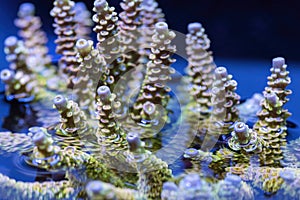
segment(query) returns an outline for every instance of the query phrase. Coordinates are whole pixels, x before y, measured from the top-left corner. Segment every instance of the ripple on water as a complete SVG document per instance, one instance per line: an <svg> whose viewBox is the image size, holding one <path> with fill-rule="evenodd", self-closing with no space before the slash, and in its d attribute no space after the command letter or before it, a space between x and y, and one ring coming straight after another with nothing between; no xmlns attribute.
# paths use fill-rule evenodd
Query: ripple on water
<svg viewBox="0 0 300 200"><path fill-rule="evenodd" d="M16 153L12 153L8 154L2 155L0 157L1 168L0 166L0 173L1 173L9 177L18 181L30 182L39 181L41 182L46 181L56 181L63 180L64 178L64 172L60 171L54 172L48 172L45 170L39 169L28 165L25 161L25 159L29 157L24 155L20 155Z"/></svg>

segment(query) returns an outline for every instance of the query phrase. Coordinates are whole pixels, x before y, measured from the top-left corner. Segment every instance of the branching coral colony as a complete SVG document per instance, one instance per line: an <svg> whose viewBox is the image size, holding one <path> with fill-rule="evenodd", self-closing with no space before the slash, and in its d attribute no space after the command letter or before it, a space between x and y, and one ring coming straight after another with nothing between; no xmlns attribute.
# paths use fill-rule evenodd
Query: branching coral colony
<svg viewBox="0 0 300 200"><path fill-rule="evenodd" d="M173 199L251 199L262 198L261 190L268 194L276 194L279 199L284 195L284 199L300 199L299 184L300 167L299 139L287 144L287 118L291 115L284 107L291 92L287 88L291 81L284 57L273 58L271 72L263 96L257 94L240 106L240 96L236 93L237 83L225 67L216 67L210 49L210 42L202 25L196 22L188 25L188 33L186 37L186 51L189 59L183 83L188 83L183 94L170 95L172 78L175 71L171 66L175 61L173 55L176 51L174 40L177 34L169 29L162 12L155 0L124 0L121 4L122 12L118 15L114 8L105 0L94 0L93 16L81 2L76 4L70 0L56 0L50 14L54 19L56 52L62 55L56 68L48 55L46 34L41 30L41 19L34 15L35 7L30 3L25 3L20 6L15 24L20 30L18 34L21 40L14 36L8 37L5 42L6 59L9 63L9 69L2 70L1 79L5 86L6 101L24 105L33 110L38 122L25 133L0 132L0 153L17 153L29 165L51 175L59 171L64 175L61 179L31 182L18 181L0 173L0 187L1 199ZM179 159L192 164L180 174L172 172L172 163ZM175 95L181 103L181 117L172 115ZM248 117L252 117L257 110L257 122L246 125ZM92 41L88 34L93 31L97 34L97 42ZM172 139L177 142L173 146Z"/></svg>

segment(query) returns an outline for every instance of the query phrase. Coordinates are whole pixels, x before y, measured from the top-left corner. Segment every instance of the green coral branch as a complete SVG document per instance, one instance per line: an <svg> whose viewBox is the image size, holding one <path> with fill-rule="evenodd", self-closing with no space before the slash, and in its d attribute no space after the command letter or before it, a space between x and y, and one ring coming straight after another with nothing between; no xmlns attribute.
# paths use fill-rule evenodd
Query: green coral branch
<svg viewBox="0 0 300 200"><path fill-rule="evenodd" d="M139 193L147 197L147 199L156 199L160 198L163 183L171 179L172 177L172 171L168 168L168 164L155 156L151 152L144 149L144 144L140 140L137 134L132 133L128 133L127 138L129 145L129 149L132 154L131 157L132 162L136 163L139 179L137 184Z"/></svg>

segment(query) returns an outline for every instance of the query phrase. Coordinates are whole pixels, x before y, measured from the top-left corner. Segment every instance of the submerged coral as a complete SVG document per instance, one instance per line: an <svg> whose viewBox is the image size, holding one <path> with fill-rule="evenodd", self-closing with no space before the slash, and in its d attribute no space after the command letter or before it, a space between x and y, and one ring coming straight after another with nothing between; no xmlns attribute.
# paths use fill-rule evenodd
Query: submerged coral
<svg viewBox="0 0 300 200"><path fill-rule="evenodd" d="M91 13L87 8L84 2L77 2L74 7L75 13L74 20L76 21L77 25L77 26L75 30L76 34L79 39L91 39L90 36L92 29L93 22L91 18Z"/></svg>
<svg viewBox="0 0 300 200"><path fill-rule="evenodd" d="M199 106L200 112L205 116L210 112L211 104L211 91L214 78L213 72L216 67L213 60L212 53L208 49L210 45L210 41L207 36L204 32L204 29L200 23L192 23L188 25L188 29L189 33L187 35L186 42L187 46L186 50L189 57L189 64L187 68L187 73L191 80L192 85L190 91L191 94Z"/></svg>
<svg viewBox="0 0 300 200"><path fill-rule="evenodd" d="M167 181L172 177L172 173L170 169L168 169L168 164L163 161L155 156L150 152L144 149L144 144L140 140L137 134L132 133L128 133L127 140L129 144L129 148L132 154L133 160L136 163L139 176L138 185L139 192L147 197L147 199L155 199L160 198L163 183Z"/></svg>
<svg viewBox="0 0 300 200"><path fill-rule="evenodd" d="M172 58L172 54L176 52L176 48L171 42L176 36L174 32L169 30L167 24L163 22L158 22L155 26L155 32L152 38L152 42L153 42L151 50L152 52L149 57L150 60L147 64L147 69L146 76L143 82L141 90L132 111L131 116L135 121L142 122L146 124L150 124L157 119L157 115L152 115L158 110L162 110L157 106L162 106L162 109L166 108L169 98L170 87L167 86L167 82L171 80L171 74L174 73L174 69L170 65L176 61ZM165 113L161 114L165 116Z"/></svg>
<svg viewBox="0 0 300 200"><path fill-rule="evenodd" d="M46 34L41 28L42 24L40 17L35 16L35 6L30 3L24 3L19 6L18 16L19 18L15 20L15 24L20 30L18 35L24 40L24 44L28 51L28 58L26 59L26 63L30 69L34 71L41 72L45 70L45 66L49 66L51 63L51 59L49 55L47 55L48 51L46 44L48 41Z"/></svg>
<svg viewBox="0 0 300 200"><path fill-rule="evenodd" d="M31 76L21 71L19 71L16 73L10 70L5 69L1 71L1 81L3 81L6 85L6 94L9 99L23 99L27 98L34 97L35 94L37 94L38 89L36 86L38 85L35 79L34 81Z"/></svg>
<svg viewBox="0 0 300 200"><path fill-rule="evenodd" d="M55 29L55 34L59 37L55 41L56 45L56 52L62 55L59 61L59 66L62 72L68 75L69 79L68 80L69 87L72 87L71 79L75 76L79 69L78 67L79 63L77 62L76 55L75 44L77 39L76 30L75 32L76 26L74 6L76 4L70 0L57 0L53 2L54 8L50 11L51 16L55 18L53 26Z"/></svg>
<svg viewBox="0 0 300 200"><path fill-rule="evenodd" d="M176 51L176 33L170 30L162 12L155 0L123 0L121 4L122 13L118 14L106 0L95 0L93 6L94 15L91 20L91 15L81 3L76 4L70 0L56 0L50 14L53 15L55 32L58 37L55 41L57 54L61 54L57 70L51 66L56 64L51 62L45 44L47 40L45 33L41 29L41 19L34 15L35 9L33 4L27 3L21 5L15 23L20 29L19 35L23 40L10 36L5 41L5 51L9 69L1 70L1 79L5 84L5 94L7 102L14 109L21 108L13 126L24 126L20 133L8 131L0 132L0 159L8 157L27 170L24 174L36 174L34 182L21 181L8 176L5 171L0 173L0 187L1 199L161 199L169 200L196 199L229 199L248 200L262 198L262 191L267 195L279 195L275 198L300 199L299 178L300 156L299 139L287 143L288 124L286 119L291 115L284 107L291 92L287 87L291 82L284 57L273 58L271 72L263 96L258 94L240 105L240 96L236 93L237 83L224 67L216 67L210 48L210 42L201 23L196 22L188 25L188 34L184 37L188 59L185 76L179 78L172 66L176 61L173 56ZM97 36L97 44L88 37L93 20L95 24L93 30ZM34 122L29 125L25 124L29 118ZM181 88L176 89L178 79Z"/></svg>
<svg viewBox="0 0 300 200"><path fill-rule="evenodd" d="M235 124L234 131L230 134L232 134L232 138L228 141L230 148L237 151L242 150L249 153L250 152L256 152L260 153L261 152L263 147L268 147L268 143L267 143L261 138L257 135L257 133L250 129L249 128L248 126L241 122L239 122Z"/></svg>

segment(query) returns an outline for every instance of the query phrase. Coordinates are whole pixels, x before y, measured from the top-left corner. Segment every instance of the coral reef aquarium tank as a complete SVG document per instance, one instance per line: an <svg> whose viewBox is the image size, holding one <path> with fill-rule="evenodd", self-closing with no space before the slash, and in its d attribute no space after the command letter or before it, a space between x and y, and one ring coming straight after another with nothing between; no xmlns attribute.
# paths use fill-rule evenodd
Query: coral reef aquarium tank
<svg viewBox="0 0 300 200"><path fill-rule="evenodd" d="M12 0L2 4L0 10L1 63L0 110L0 200L71 199L100 199L143 200L152 199L175 200L208 200L300 199L300 114L298 102L300 98L299 88L300 82L299 27L295 26L299 17L299 3L262 1L242 2L225 1L123 0L87 0L83 2L68 0L38 1Z"/></svg>

